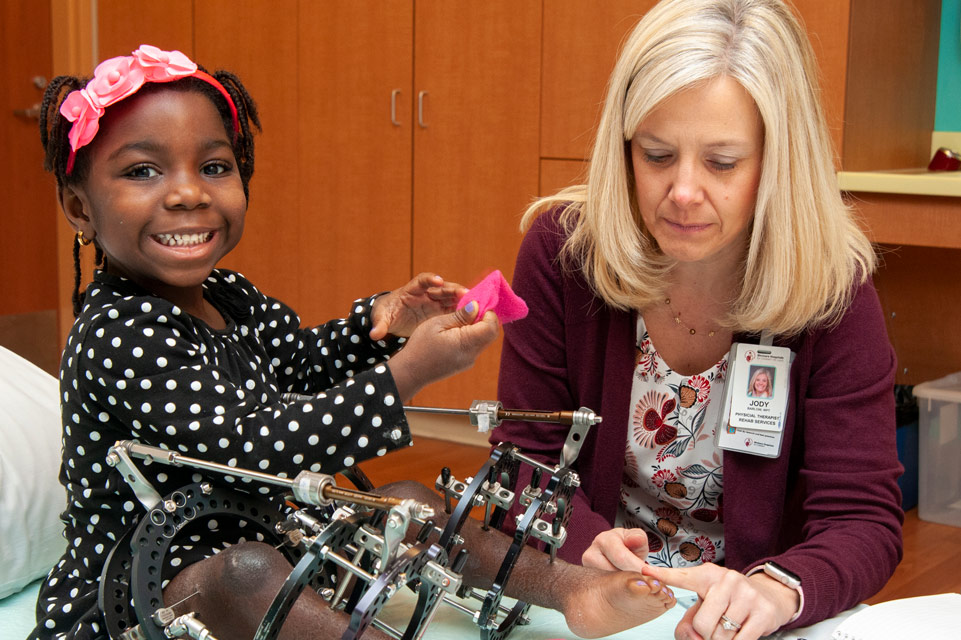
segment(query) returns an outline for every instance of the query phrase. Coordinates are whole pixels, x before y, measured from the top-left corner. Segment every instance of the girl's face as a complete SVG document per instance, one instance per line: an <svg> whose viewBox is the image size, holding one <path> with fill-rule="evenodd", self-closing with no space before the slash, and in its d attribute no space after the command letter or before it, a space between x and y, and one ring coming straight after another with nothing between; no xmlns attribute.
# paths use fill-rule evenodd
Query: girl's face
<svg viewBox="0 0 961 640"><path fill-rule="evenodd" d="M231 144L218 111L210 99L194 91L160 90L133 97L113 107L101 121L101 128L88 150L89 172L83 184L64 189L63 204L69 220L88 238L95 239L106 255L109 272L123 276L176 303L189 305L201 291L200 287L219 260L236 246L242 235L247 204Z"/></svg>
<svg viewBox="0 0 961 640"><path fill-rule="evenodd" d="M638 208L645 225L665 255L678 261L707 263L732 268L740 261L747 245L748 229L753 216L761 171L764 132L763 124L753 99L737 81L727 77L720 77L683 91L665 100L644 119L630 142Z"/></svg>

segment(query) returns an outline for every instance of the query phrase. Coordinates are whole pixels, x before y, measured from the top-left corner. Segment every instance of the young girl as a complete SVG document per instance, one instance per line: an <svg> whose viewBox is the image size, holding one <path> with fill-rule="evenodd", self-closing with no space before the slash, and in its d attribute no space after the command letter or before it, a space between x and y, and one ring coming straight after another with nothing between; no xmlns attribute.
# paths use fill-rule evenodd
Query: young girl
<svg viewBox="0 0 961 640"><path fill-rule="evenodd" d="M44 97L40 128L47 168L56 174L62 210L77 233L74 250L79 289L79 247L94 244L103 265L82 296L75 290L76 317L61 364L61 396L64 433L61 478L69 496L63 517L68 548L40 592L34 638L93 638L107 635L98 601L98 582L108 553L143 513L132 490L104 460L116 440L132 439L214 462L293 477L304 468L333 474L357 462L411 444L402 404L425 385L466 368L498 334L498 319L491 313L475 324L476 303L450 314L465 289L425 273L393 292L356 301L348 318L303 330L296 312L260 292L241 275L214 267L241 239L254 158L251 125L260 128L254 104L238 78L226 72L206 73L181 53L144 45L132 53L99 64L91 81L62 76L51 82ZM254 543L235 544L241 533L227 523L170 550L165 577L171 590L192 597L190 605L220 638L249 637L290 567L270 546ZM331 611L308 589L288 619L284 635L329 628ZM190 470L154 465L142 469L162 496L201 478ZM616 584L630 605L654 591L637 575L632 587ZM645 609L662 611L674 601L663 594ZM283 509L281 496L265 496Z"/></svg>
<svg viewBox="0 0 961 640"><path fill-rule="evenodd" d="M139 514L133 493L104 462L108 447L117 440L131 438L214 461L293 477L302 468L334 473L359 461L411 444L402 404L423 386L470 366L480 350L494 339L499 327L494 315L469 325L471 309L447 316L465 289L424 273L393 293L355 301L350 317L303 330L295 311L263 294L241 275L214 267L241 240L254 159L251 125L259 127L255 106L238 78L226 72L208 75L182 54L144 45L131 55L108 60L98 66L91 83L73 77L58 77L46 91L41 128L47 168L56 174L62 208L77 233L74 251L93 242L104 263L83 296L75 293L77 320L69 336L61 367L64 444L61 479L70 494L64 519L69 547L40 594L38 637L93 637L104 633L97 604L97 582L108 551ZM156 471L153 480L162 494L192 481L190 472L170 468ZM213 531L209 539L172 561L177 564L196 561L224 542ZM308 394L308 400L286 401L284 393Z"/></svg>

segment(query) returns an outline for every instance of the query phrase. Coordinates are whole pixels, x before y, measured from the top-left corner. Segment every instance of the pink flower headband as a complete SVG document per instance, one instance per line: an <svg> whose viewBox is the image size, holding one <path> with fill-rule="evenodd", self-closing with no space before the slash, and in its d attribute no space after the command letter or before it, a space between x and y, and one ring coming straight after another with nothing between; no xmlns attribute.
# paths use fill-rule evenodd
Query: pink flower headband
<svg viewBox="0 0 961 640"><path fill-rule="evenodd" d="M95 69L94 76L84 88L70 93L60 107L60 113L69 121L74 123L68 134L71 150L67 159L66 176L72 172L77 150L91 142L99 130L99 120L105 112L105 108L134 94L147 82L164 83L188 77L195 77L208 83L220 92L226 99L231 112L235 137L239 131L239 121L236 106L222 84L213 77L198 68L196 64L180 51L165 51L150 45L143 45L129 56L120 56L103 61Z"/></svg>

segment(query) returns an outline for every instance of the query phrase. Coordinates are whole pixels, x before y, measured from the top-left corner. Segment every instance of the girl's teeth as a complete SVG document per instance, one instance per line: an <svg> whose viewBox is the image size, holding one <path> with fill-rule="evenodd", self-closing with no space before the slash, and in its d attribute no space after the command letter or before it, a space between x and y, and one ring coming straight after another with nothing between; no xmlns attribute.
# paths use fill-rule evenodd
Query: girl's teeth
<svg viewBox="0 0 961 640"><path fill-rule="evenodd" d="M158 234L155 236L160 243L167 246L190 246L207 242L211 236L211 231L206 233L186 234Z"/></svg>

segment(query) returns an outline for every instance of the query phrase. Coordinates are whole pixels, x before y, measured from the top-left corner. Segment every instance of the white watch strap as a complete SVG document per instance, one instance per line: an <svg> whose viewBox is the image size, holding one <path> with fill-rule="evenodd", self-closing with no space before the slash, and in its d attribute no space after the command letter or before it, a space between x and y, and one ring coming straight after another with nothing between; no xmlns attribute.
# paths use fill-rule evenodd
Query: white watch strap
<svg viewBox="0 0 961 640"><path fill-rule="evenodd" d="M793 585L782 579L782 575L775 571L772 572L764 570L767 563L752 568L746 575L749 577L759 572L763 572L768 576L784 585L797 591L799 595L799 604L796 612L786 624L790 624L798 619L803 611L805 601L803 587L799 582Z"/></svg>

